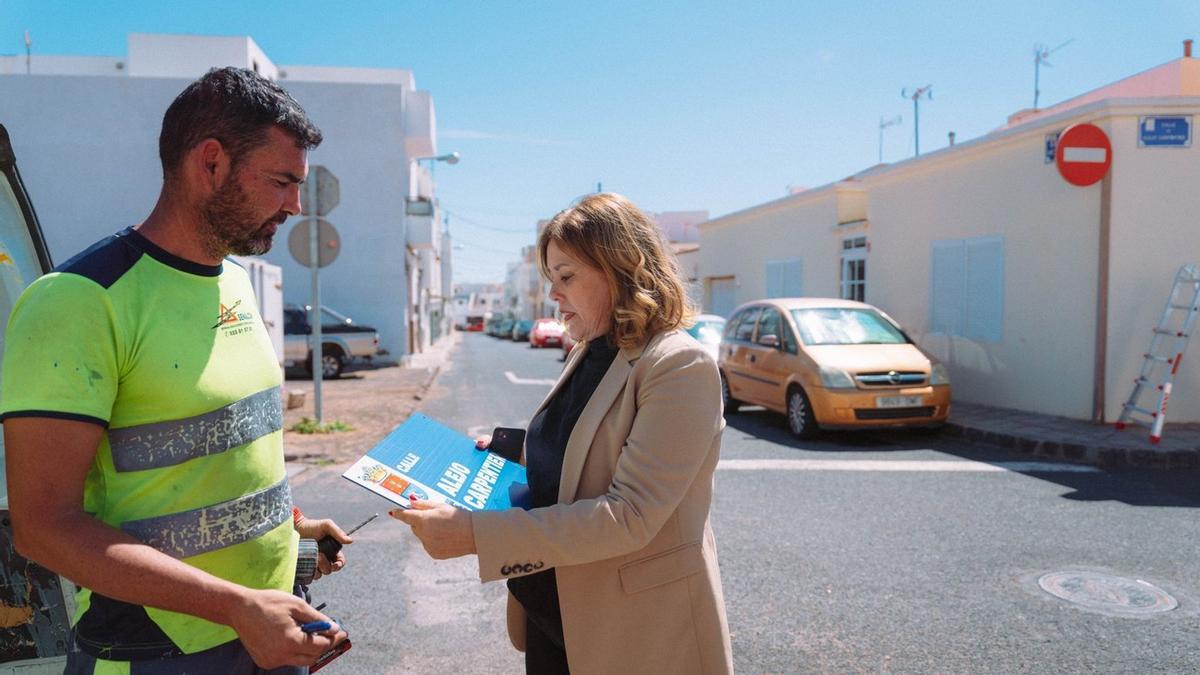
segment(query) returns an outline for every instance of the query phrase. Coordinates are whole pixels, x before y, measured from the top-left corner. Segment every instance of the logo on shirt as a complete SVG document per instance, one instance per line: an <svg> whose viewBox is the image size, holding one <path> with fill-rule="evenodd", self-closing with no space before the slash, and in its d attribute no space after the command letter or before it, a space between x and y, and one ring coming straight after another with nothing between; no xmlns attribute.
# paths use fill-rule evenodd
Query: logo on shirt
<svg viewBox="0 0 1200 675"><path fill-rule="evenodd" d="M227 307L223 304L220 305L220 313L217 322L213 327L215 329L220 326L238 322L238 317L235 310L241 304L241 300L237 300L232 306Z"/></svg>
<svg viewBox="0 0 1200 675"><path fill-rule="evenodd" d="M252 331L254 327L255 317L251 312L238 312L237 308L243 303L240 299L230 305L220 304L220 311L217 319L217 323L212 326L214 330L220 328L225 335L235 335Z"/></svg>

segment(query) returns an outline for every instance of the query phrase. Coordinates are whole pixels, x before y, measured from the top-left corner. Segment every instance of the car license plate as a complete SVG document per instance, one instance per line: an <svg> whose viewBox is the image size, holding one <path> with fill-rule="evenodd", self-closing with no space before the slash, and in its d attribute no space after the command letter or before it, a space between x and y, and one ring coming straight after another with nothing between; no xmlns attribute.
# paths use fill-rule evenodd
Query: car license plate
<svg viewBox="0 0 1200 675"><path fill-rule="evenodd" d="M897 396L877 397L876 402L876 408L892 408L915 407L922 405L922 396L918 395L913 395L909 396Z"/></svg>

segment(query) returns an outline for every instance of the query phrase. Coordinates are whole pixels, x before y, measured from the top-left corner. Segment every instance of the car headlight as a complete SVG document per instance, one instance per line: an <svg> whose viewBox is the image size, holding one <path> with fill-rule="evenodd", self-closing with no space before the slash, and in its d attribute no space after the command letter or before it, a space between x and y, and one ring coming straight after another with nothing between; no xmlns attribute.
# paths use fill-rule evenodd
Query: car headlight
<svg viewBox="0 0 1200 675"><path fill-rule="evenodd" d="M853 379L846 371L840 369L822 366L819 369L820 378L824 387L832 389L857 388Z"/></svg>
<svg viewBox="0 0 1200 675"><path fill-rule="evenodd" d="M930 385L950 385L950 379L946 367L942 364L934 364L931 370Z"/></svg>

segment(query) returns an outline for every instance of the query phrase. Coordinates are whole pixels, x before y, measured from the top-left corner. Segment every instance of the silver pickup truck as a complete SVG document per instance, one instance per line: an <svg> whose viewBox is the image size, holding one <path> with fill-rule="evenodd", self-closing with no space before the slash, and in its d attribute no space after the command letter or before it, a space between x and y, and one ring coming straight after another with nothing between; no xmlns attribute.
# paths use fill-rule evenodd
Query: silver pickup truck
<svg viewBox="0 0 1200 675"><path fill-rule="evenodd" d="M345 366L355 360L369 360L384 353L379 347L379 335L374 327L356 324L349 318L323 305L321 309L322 319L322 374L324 378L338 378ZM309 321L310 307L301 307L287 304L284 308L284 356L285 366L302 366L311 376L312 366L311 325Z"/></svg>

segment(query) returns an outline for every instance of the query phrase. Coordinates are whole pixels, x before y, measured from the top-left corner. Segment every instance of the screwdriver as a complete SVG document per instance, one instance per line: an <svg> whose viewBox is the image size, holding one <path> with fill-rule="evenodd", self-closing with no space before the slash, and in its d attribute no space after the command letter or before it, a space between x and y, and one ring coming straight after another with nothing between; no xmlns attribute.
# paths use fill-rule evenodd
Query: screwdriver
<svg viewBox="0 0 1200 675"><path fill-rule="evenodd" d="M342 549L343 544L332 537L333 536L326 535L318 541L318 549L330 563L335 562L337 553ZM375 519L380 514L376 513L346 533L348 537Z"/></svg>

